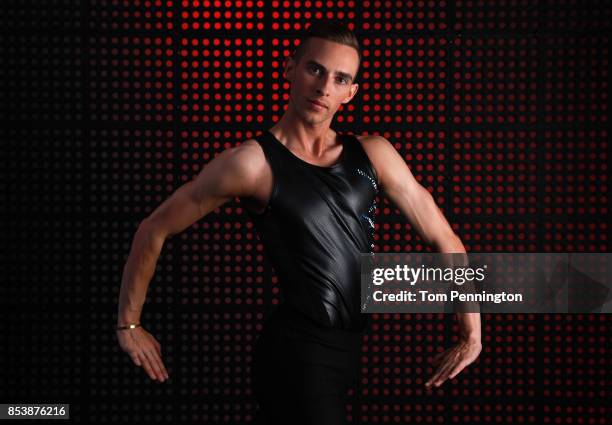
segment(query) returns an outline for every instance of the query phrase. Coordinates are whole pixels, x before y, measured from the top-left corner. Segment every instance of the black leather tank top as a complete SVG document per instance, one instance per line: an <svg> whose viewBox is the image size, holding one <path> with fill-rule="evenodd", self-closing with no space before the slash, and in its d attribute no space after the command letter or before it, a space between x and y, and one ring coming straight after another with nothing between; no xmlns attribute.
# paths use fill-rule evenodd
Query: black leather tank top
<svg viewBox="0 0 612 425"><path fill-rule="evenodd" d="M375 200L378 191L378 183L375 171L358 139L353 135L337 133L344 146L339 161L330 167L323 167L308 163L297 157L270 132L266 130L255 138L262 147L273 174L273 189L267 208L260 214L248 211L279 280L284 307L296 311L323 327L362 331L368 323L368 315L360 312L360 253L372 253L373 243Z"/></svg>

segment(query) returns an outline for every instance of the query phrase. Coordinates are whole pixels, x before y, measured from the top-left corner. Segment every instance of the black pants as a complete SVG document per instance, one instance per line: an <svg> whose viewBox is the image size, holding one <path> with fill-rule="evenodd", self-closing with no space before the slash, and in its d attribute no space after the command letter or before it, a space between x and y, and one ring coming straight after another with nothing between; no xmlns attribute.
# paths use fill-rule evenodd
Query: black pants
<svg viewBox="0 0 612 425"><path fill-rule="evenodd" d="M281 305L266 321L263 331L255 345L253 363L251 367L253 388L259 407L254 421L255 425L294 424L341 425L347 423L346 416L347 389L357 383L361 340L361 333L336 329L322 328L300 315Z"/></svg>

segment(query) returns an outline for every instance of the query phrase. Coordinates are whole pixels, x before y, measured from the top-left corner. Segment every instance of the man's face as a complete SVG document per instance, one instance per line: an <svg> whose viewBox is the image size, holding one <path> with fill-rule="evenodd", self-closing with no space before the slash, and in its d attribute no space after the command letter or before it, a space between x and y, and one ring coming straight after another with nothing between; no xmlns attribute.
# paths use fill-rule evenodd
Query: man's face
<svg viewBox="0 0 612 425"><path fill-rule="evenodd" d="M304 52L297 64L293 58L289 58L286 62L284 76L291 82L290 101L298 114L307 122L315 124L331 120L341 104L348 103L354 96L358 89L358 84L352 82L359 68L359 56L357 51L352 47L316 37L307 40ZM316 101L326 106L320 108L309 101Z"/></svg>

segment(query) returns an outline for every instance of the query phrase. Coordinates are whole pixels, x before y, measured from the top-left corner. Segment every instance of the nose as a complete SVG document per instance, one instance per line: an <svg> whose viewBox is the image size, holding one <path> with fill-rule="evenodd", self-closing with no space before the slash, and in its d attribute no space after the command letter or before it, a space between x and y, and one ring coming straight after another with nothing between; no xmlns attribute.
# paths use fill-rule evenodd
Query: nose
<svg viewBox="0 0 612 425"><path fill-rule="evenodd" d="M318 80L317 87L316 85L316 90L318 95L326 96L330 96L329 95L331 89L329 84L333 84L333 76L331 75L327 75L325 76L321 76Z"/></svg>

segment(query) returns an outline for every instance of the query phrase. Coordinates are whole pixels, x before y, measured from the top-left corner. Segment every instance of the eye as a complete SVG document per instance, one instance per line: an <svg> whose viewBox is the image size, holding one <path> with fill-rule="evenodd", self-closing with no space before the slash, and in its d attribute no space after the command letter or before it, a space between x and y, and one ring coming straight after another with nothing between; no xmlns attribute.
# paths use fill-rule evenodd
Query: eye
<svg viewBox="0 0 612 425"><path fill-rule="evenodd" d="M339 80L342 84L346 84L348 81L348 79L344 78L339 78Z"/></svg>
<svg viewBox="0 0 612 425"><path fill-rule="evenodd" d="M319 67L318 67L314 65L309 65L308 69L311 71L318 71L320 70Z"/></svg>

